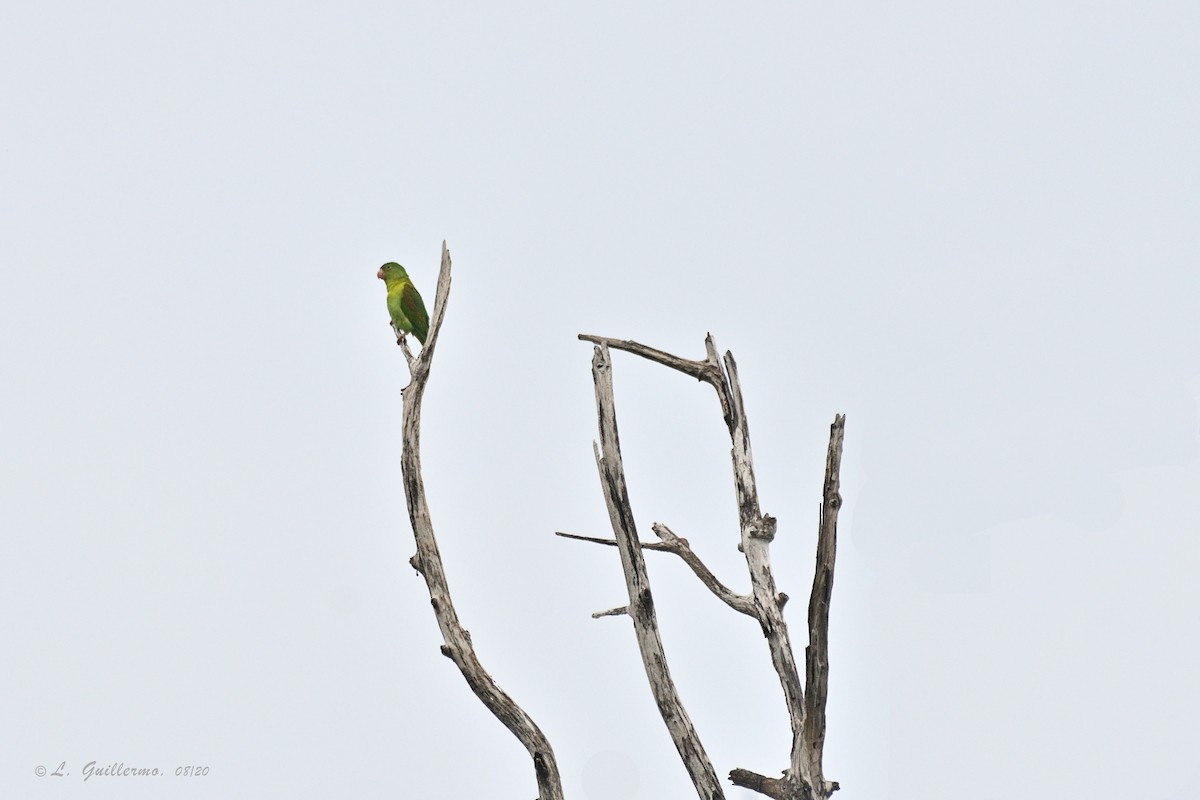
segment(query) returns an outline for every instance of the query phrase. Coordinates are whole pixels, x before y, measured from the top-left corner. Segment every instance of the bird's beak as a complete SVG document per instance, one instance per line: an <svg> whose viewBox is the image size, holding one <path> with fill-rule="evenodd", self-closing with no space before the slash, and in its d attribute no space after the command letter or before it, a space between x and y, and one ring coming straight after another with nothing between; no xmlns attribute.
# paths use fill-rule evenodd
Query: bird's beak
<svg viewBox="0 0 1200 800"><path fill-rule="evenodd" d="M384 273L382 268L380 268L377 272L377 278L382 279L380 280L384 279Z"/></svg>

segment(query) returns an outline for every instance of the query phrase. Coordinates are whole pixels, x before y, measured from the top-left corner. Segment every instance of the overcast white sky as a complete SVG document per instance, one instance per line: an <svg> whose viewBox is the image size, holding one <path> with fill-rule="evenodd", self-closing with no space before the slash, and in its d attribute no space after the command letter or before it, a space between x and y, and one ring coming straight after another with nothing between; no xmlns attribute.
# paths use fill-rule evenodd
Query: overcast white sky
<svg viewBox="0 0 1200 800"><path fill-rule="evenodd" d="M445 660L422 582L405 563L413 550L399 475L399 403L407 372L387 328L380 263L403 262L431 304L441 241L451 246L456 278L424 408L423 453L430 504L458 607L485 664L549 734L573 800L691 798L691 788L650 697L627 618L588 618L625 600L616 551L554 539L552 531L609 532L591 451L595 423L587 332L626 337L698 358L707 330L739 359L764 509L781 520L774 556L781 589L807 598L828 423L847 413L841 544L834 594L827 769L843 800L1200 799L1200 432L1199 7L1192 3L715 4L9 3L0 30L0 796L7 798L533 798L529 759ZM710 389L618 352L613 366L621 434L637 523L667 522L733 587L744 589L725 431ZM674 561L649 553L665 643L682 695L720 775L737 766L775 775L786 764L788 722L757 626L725 608ZM87 761L161 768L168 777L81 779ZM187 763L211 768L203 778L173 777ZM787 609L802 640L804 601Z"/></svg>

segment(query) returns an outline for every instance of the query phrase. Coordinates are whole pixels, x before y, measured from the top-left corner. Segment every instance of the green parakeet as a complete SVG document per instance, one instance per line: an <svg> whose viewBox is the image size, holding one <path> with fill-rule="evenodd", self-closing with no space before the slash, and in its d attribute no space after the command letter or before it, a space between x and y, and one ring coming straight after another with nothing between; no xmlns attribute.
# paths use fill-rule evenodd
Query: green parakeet
<svg viewBox="0 0 1200 800"><path fill-rule="evenodd" d="M386 282L386 302L392 324L398 333L404 331L413 333L419 342L424 345L428 330L428 314L420 295L403 267L396 262L385 263L379 270L376 276Z"/></svg>

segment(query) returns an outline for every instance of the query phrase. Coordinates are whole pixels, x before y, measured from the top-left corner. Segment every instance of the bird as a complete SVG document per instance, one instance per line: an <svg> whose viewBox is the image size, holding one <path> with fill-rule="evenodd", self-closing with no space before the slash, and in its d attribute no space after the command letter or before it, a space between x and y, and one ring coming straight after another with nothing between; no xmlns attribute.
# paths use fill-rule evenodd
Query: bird
<svg viewBox="0 0 1200 800"><path fill-rule="evenodd" d="M394 262L384 263L377 273L377 277L385 282L386 290L386 302L390 317L391 324L397 335L399 344L404 332L412 332L419 342L424 346L428 330L429 318L422 299L403 266Z"/></svg>

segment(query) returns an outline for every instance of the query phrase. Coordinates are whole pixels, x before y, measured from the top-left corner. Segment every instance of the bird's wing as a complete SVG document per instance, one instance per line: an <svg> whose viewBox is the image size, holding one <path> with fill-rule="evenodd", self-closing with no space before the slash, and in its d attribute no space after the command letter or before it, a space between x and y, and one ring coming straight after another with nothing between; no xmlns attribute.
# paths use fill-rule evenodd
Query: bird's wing
<svg viewBox="0 0 1200 800"><path fill-rule="evenodd" d="M412 331L421 344L425 343L429 323L428 315L421 297L417 290L411 283L406 283L400 297L400 307L412 325Z"/></svg>

